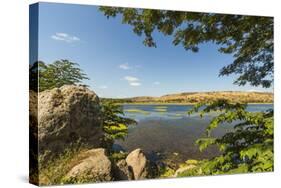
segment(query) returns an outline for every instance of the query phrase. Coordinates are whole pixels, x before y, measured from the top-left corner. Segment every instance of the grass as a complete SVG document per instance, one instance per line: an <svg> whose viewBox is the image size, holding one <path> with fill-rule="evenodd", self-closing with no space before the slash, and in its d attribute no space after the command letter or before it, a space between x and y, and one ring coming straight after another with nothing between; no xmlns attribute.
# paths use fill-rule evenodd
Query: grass
<svg viewBox="0 0 281 188"><path fill-rule="evenodd" d="M165 166L166 167L162 167L160 170L160 177L158 178L168 178L173 177L173 176L175 172L176 171L170 168Z"/></svg>
<svg viewBox="0 0 281 188"><path fill-rule="evenodd" d="M83 160L89 156L87 148L77 148L73 149L69 148L64 151L64 152L57 157L50 160L46 162L40 162L39 169L39 185L42 186L51 185L74 184L81 183L98 182L105 181L99 177L95 177L90 171L81 173L78 177L72 178L66 178L66 174L75 166ZM109 158L112 162L115 161L115 162L122 159L125 159L128 154L127 152L121 153L123 152L115 152L110 155Z"/></svg>
<svg viewBox="0 0 281 188"><path fill-rule="evenodd" d="M50 160L46 163L40 162L39 169L39 184L42 185L47 185L64 184L63 179L64 177L67 173L71 169L83 159L86 157L83 153L84 150L79 148L78 150L70 149L66 149L64 153L59 156L55 159Z"/></svg>

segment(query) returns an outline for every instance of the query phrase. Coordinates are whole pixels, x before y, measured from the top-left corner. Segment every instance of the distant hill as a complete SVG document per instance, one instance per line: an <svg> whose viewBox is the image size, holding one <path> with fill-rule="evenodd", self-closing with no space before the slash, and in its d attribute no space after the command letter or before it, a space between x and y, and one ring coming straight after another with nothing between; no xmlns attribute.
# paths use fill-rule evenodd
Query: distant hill
<svg viewBox="0 0 281 188"><path fill-rule="evenodd" d="M145 96L136 97L120 99L103 99L106 100L112 100L116 102L125 103L192 103L205 102L209 102L220 99L226 99L230 101L230 102L253 103L273 103L273 93L267 92L259 92L225 91L215 91L213 92L187 92L175 94L170 94L159 97L155 97Z"/></svg>

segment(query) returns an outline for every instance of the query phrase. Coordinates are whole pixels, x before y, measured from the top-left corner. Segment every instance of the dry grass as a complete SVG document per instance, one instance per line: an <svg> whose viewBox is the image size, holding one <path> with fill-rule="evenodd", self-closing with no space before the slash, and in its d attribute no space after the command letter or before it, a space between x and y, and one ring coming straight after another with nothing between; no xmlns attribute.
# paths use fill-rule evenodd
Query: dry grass
<svg viewBox="0 0 281 188"><path fill-rule="evenodd" d="M236 103L234 102L247 103L273 103L273 93L265 92L251 92L229 91L223 91L221 92L199 92L185 93L166 95L159 97L141 97L131 98L130 100L134 103L159 103L157 104L166 103L184 103L191 104L201 102L211 102L220 99L225 99L231 102Z"/></svg>

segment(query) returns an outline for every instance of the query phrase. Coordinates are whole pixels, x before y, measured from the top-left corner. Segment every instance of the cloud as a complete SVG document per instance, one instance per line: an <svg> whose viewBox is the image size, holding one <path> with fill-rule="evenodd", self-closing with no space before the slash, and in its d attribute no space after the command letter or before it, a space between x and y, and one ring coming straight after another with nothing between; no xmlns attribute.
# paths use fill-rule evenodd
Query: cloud
<svg viewBox="0 0 281 188"><path fill-rule="evenodd" d="M123 78L129 82L134 82L139 81L139 79L135 77L130 76L126 76Z"/></svg>
<svg viewBox="0 0 281 188"><path fill-rule="evenodd" d="M124 64L120 64L118 67L121 69L126 70L132 70L136 71L137 69L141 68L141 65L129 65L129 63L122 63Z"/></svg>
<svg viewBox="0 0 281 188"><path fill-rule="evenodd" d="M98 88L103 89L107 89L109 87L105 85L103 85Z"/></svg>
<svg viewBox="0 0 281 188"><path fill-rule="evenodd" d="M53 39L59 41L63 41L69 43L77 42L80 41L80 40L81 39L76 36L70 35L66 33L56 33L50 37Z"/></svg>
<svg viewBox="0 0 281 188"><path fill-rule="evenodd" d="M142 84L138 82L130 82L129 85L134 86L140 86Z"/></svg>
<svg viewBox="0 0 281 188"><path fill-rule="evenodd" d="M131 76L126 76L125 75L124 80L126 80L130 86L140 86L141 84L139 81L139 79L135 77Z"/></svg>
<svg viewBox="0 0 281 188"><path fill-rule="evenodd" d="M131 69L131 66L130 68L128 63L123 63L125 64L121 64L120 63L119 68L125 70Z"/></svg>
<svg viewBox="0 0 281 188"><path fill-rule="evenodd" d="M153 85L159 85L161 83L157 81L155 81L154 83L153 81Z"/></svg>

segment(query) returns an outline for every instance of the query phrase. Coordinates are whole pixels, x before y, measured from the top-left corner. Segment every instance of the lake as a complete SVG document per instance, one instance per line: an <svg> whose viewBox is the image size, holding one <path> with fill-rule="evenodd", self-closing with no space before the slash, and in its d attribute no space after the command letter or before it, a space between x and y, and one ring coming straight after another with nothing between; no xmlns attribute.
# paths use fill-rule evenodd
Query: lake
<svg viewBox="0 0 281 188"><path fill-rule="evenodd" d="M173 161L173 163L181 163L189 159L195 159L199 160L204 159L208 159L219 154L219 152L216 147L211 147L201 153L195 144L195 140L205 135L205 129L212 118L216 114L211 114L202 118L197 114L188 115L187 111L191 109L193 105L165 105L167 104L159 105L135 105L131 104L129 105L122 105L125 112L125 116L134 119L138 122L137 125L133 125L129 126L129 133L124 141L120 140L116 141L114 147L116 149L121 149L129 152L137 148L141 148L149 158L151 160L160 160ZM264 111L274 106L271 104L249 104L246 110L253 112ZM230 124L224 124L213 132L213 136L220 136L227 132L232 130L233 126Z"/></svg>

